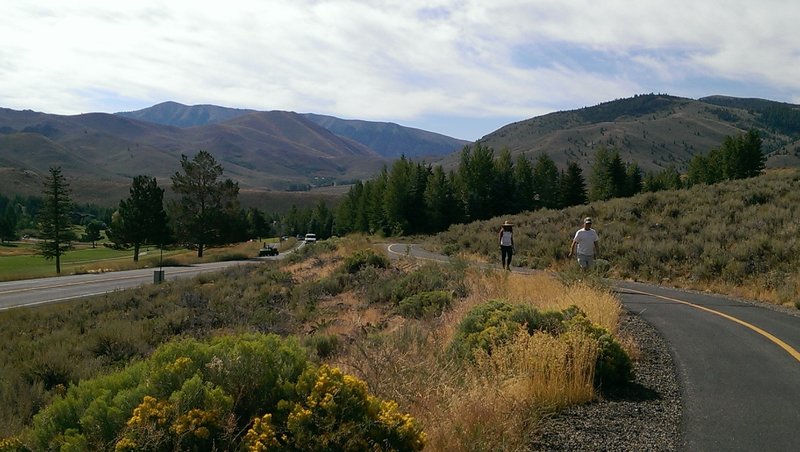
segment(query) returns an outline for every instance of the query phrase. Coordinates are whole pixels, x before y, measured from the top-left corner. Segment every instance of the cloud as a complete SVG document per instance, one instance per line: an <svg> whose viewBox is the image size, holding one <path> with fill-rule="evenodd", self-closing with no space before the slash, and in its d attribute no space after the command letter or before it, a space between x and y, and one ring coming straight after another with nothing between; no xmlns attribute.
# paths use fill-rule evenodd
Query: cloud
<svg viewBox="0 0 800 452"><path fill-rule="evenodd" d="M760 86L759 92L778 94L788 101L797 99L800 90L799 29L791 22L800 16L800 5L788 0L736 1L577 1L471 0L405 1L286 0L172 1L141 0L123 5L108 1L6 0L0 20L0 77L4 82L0 105L15 108L32 108L55 113L130 110L170 99L189 104L208 103L247 108L292 110L366 119L412 122L421 117L524 118L560 109L574 108L665 87L676 90L677 95L696 92L692 84L702 79L704 86Z"/></svg>

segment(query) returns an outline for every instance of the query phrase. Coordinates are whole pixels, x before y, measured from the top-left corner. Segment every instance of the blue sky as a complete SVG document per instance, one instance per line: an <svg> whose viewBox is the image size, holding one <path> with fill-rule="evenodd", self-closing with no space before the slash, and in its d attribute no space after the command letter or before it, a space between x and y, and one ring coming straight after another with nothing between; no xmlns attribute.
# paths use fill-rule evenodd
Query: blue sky
<svg viewBox="0 0 800 452"><path fill-rule="evenodd" d="M429 1L253 0L204 1L166 0L109 1L3 0L0 13L0 107L66 114L138 110L170 99L187 105L212 104L230 107L320 113L344 118L394 122L473 141L509 123L560 110L568 110L643 93L658 92L694 98L718 94L800 103L800 2L789 0L708 1L436 0Z"/></svg>

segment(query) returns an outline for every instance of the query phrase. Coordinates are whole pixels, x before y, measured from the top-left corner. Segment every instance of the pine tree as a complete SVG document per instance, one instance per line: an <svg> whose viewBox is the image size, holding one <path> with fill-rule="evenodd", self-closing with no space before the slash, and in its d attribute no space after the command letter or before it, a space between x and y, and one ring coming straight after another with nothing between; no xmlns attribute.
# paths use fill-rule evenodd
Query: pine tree
<svg viewBox="0 0 800 452"><path fill-rule="evenodd" d="M204 249L207 245L221 244L230 239L231 231L228 227L233 223L239 223L236 219L239 212L238 195L239 189L238 184L230 180L218 181L224 170L207 151L201 151L191 160L184 154L181 158L182 173L177 171L171 178L173 191L180 195L180 200L173 204L175 231L177 236L197 246L198 257L202 257Z"/></svg>
<svg viewBox="0 0 800 452"><path fill-rule="evenodd" d="M504 148L494 162L494 181L492 189L492 197L494 198L492 215L496 216L513 213L515 209L514 186L514 169L511 154L508 148Z"/></svg>
<svg viewBox="0 0 800 452"><path fill-rule="evenodd" d="M38 216L38 228L41 241L38 245L38 254L44 256L46 260L55 259L56 274L61 274L61 255L71 248L71 241L76 238L71 229L72 224L70 216L73 206L70 196L70 188L59 167L50 167L49 175L45 180L43 195L44 201Z"/></svg>
<svg viewBox="0 0 800 452"><path fill-rule="evenodd" d="M559 202L559 174L558 169L555 163L550 156L546 154L540 154L533 168L533 177L536 194L538 197L538 207L549 208L555 208Z"/></svg>
<svg viewBox="0 0 800 452"><path fill-rule="evenodd" d="M116 243L122 245L130 245L134 246L133 261L137 263L141 244L163 245L167 241L168 231L167 217L163 204L164 189L159 187L155 178L140 175L133 178L128 198L119 202L118 215L112 223L112 240Z"/></svg>
<svg viewBox="0 0 800 452"><path fill-rule="evenodd" d="M428 223L425 232L433 233L443 231L450 225L457 220L457 215L455 198L452 184L441 166L436 166L433 170L426 187L424 195L424 206L427 213Z"/></svg>
<svg viewBox="0 0 800 452"><path fill-rule="evenodd" d="M586 184L580 166L575 162L569 162L566 169L561 178L561 208L577 205L582 205L588 203L588 198L586 190Z"/></svg>
<svg viewBox="0 0 800 452"><path fill-rule="evenodd" d="M533 167L529 159L522 153L517 159L514 168L514 212L519 212L523 211L534 210L536 206L536 188L533 173Z"/></svg>

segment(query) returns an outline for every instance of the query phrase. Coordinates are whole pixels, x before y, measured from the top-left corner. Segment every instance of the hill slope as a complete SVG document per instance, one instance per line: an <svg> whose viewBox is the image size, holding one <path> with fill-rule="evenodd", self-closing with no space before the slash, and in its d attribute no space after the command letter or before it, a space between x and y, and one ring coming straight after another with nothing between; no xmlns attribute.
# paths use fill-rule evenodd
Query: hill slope
<svg viewBox="0 0 800 452"><path fill-rule="evenodd" d="M338 135L352 139L369 147L385 157L398 158L404 155L410 158L443 156L460 150L471 142L453 138L443 135L414 128L404 127L394 123L376 122L357 120L345 120L330 116L311 114L304 114L304 116L312 121Z"/></svg>
<svg viewBox="0 0 800 452"><path fill-rule="evenodd" d="M201 149L211 152L224 167L226 176L238 181L243 189L265 190L285 188L291 184L306 185L321 180L346 180L371 177L386 161L375 152L360 144L338 136L293 112L253 112L224 122L188 128L181 128L140 121L116 115L97 113L69 116L0 109L0 188L4 193L37 194L41 193L41 180L50 166L62 165L79 201L101 202L110 196L112 204L126 194L132 177L141 174L152 176L167 184L171 175L178 171L181 153L191 156Z"/></svg>
<svg viewBox="0 0 800 452"><path fill-rule="evenodd" d="M800 106L764 100L726 98L717 96L696 100L665 95L650 94L603 103L592 107L553 113L510 124L481 138L480 142L498 151L507 147L514 155L524 153L532 158L546 152L559 166L564 167L568 161L575 161L585 169L591 167L595 151L602 147L619 149L623 161L637 162L644 170L660 170L671 165L682 171L694 155L719 147L726 136L736 135L750 128L761 130L768 159L767 165L771 167L800 165L800 120L796 119L800 113ZM458 163L458 155L451 155L441 162L445 167L455 167Z"/></svg>
<svg viewBox="0 0 800 452"><path fill-rule="evenodd" d="M431 132L392 123L340 119L336 117L307 113L300 115L318 125L343 138L357 142L388 158L399 158L402 154L412 158L442 156L460 149L469 142ZM166 102L137 111L116 113L120 116L165 125L181 127L191 127L222 123L246 115L257 112L255 110L239 109L209 105L197 105L189 106L174 102Z"/></svg>
<svg viewBox="0 0 800 452"><path fill-rule="evenodd" d="M172 101L167 101L141 110L115 113L117 115L133 119L165 125L169 125L183 128L199 126L223 122L247 114L255 112L255 110L230 108L211 105L204 105L188 106Z"/></svg>

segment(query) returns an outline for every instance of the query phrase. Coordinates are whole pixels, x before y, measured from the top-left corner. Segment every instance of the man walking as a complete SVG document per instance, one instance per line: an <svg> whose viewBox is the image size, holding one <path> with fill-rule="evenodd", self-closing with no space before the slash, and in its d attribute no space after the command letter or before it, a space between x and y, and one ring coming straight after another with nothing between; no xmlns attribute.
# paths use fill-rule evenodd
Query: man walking
<svg viewBox="0 0 800 452"><path fill-rule="evenodd" d="M582 270L588 270L593 264L595 255L599 253L599 238L597 232L592 227L592 218L587 216L584 220L584 227L577 231L572 242L570 251L568 257L572 257L573 254L577 254L577 261Z"/></svg>

